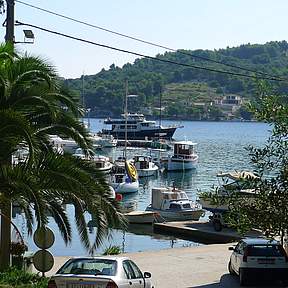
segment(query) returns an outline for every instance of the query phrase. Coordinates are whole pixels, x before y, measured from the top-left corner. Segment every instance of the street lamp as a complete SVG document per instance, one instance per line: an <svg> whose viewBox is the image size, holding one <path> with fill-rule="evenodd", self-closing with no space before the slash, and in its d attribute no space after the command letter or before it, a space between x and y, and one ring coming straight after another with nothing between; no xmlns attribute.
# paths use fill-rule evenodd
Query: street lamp
<svg viewBox="0 0 288 288"><path fill-rule="evenodd" d="M24 34L24 43L28 43L33 44L34 42L34 38L35 40L34 34L32 30L23 30ZM28 42L27 40L28 38Z"/></svg>

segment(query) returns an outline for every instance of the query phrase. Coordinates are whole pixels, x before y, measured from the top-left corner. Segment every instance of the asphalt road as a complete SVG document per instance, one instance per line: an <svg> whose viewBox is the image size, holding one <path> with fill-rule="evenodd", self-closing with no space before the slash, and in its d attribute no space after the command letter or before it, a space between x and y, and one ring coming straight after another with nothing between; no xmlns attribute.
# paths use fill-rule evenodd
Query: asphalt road
<svg viewBox="0 0 288 288"><path fill-rule="evenodd" d="M143 271L148 271L152 273L152 281L155 287L156 288L229 288L240 287L238 277L229 275L227 268L227 266L231 252L227 249L232 244L215 244L211 245L206 245L195 247L176 248L164 250L147 252L130 253L124 254L134 260L141 269ZM69 257L55 257L55 264L52 270L47 275L53 274ZM262 282L252 287L281 287L280 284L274 286L266 282Z"/></svg>

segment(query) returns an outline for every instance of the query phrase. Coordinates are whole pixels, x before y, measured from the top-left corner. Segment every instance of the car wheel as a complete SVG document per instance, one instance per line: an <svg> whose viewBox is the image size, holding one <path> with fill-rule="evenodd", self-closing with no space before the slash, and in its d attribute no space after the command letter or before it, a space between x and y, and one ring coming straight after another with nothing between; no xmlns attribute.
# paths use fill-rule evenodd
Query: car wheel
<svg viewBox="0 0 288 288"><path fill-rule="evenodd" d="M214 220L213 222L214 230L218 232L222 230L222 225L220 221L218 220Z"/></svg>
<svg viewBox="0 0 288 288"><path fill-rule="evenodd" d="M245 272L241 269L240 268L239 273L240 286L247 286L248 282L248 281L247 277L248 278L246 273L243 273Z"/></svg>
<svg viewBox="0 0 288 288"><path fill-rule="evenodd" d="M231 264L231 259L228 264L228 270L231 275L236 275L235 271L232 269Z"/></svg>

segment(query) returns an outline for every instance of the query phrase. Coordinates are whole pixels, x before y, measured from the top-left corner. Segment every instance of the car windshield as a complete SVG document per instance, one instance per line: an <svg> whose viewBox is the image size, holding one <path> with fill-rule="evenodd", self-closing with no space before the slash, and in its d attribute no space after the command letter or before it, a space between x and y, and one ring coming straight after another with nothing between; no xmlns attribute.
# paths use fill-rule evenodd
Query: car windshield
<svg viewBox="0 0 288 288"><path fill-rule="evenodd" d="M285 253L283 248L279 245L252 245L254 246L249 246L247 247L249 256L256 256L273 257L281 257L285 256Z"/></svg>
<svg viewBox="0 0 288 288"><path fill-rule="evenodd" d="M95 275L101 275L114 276L116 275L117 263L115 260L105 259L74 259L70 261L69 261L62 266L58 271L57 274L74 274Z"/></svg>

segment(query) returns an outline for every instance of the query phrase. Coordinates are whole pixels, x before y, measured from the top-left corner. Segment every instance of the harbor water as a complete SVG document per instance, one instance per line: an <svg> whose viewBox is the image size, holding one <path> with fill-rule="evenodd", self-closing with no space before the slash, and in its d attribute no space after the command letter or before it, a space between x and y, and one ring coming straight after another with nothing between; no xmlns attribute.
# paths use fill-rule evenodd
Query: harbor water
<svg viewBox="0 0 288 288"><path fill-rule="evenodd" d="M196 151L199 156L199 162L196 170L190 171L185 173L179 172L159 173L158 177L153 177L140 179L140 188L138 193L134 193L130 195L124 195L124 201L137 201L137 210L144 210L150 204L152 187L174 185L179 188L185 190L190 199L196 200L198 192L210 190L212 186L217 184L216 174L222 172L240 170L249 170L253 169L249 160L248 152L244 148L250 145L257 147L262 146L270 134L270 128L266 123L248 122L205 122L183 121L181 123L184 127L177 130L174 136L175 140L191 140L197 143ZM167 248L193 246L202 244L189 240L176 239L175 237L159 235L154 233L149 225L131 225L129 231L113 230L109 238L104 241L103 245L99 248L98 253L102 252L111 245L115 245L120 246L123 252L132 252L163 249ZM48 226L54 231L55 237L55 244L49 249L55 256L74 255L87 255L80 242L75 224L73 207L67 204L67 212L71 220L73 231L73 239L71 245L66 247L53 220ZM28 244L30 249L36 251L37 249L32 239L27 236L24 219L22 215L17 215L13 220L20 230ZM90 130L95 133L104 128L103 119L90 119ZM114 159L121 154L122 148L114 148L98 152ZM128 156L133 157L133 155L150 152L139 149L128 149ZM91 241L95 236L95 227L89 227ZM162 121L162 125L176 124L172 121ZM90 219L90 215L86 215L88 222Z"/></svg>

